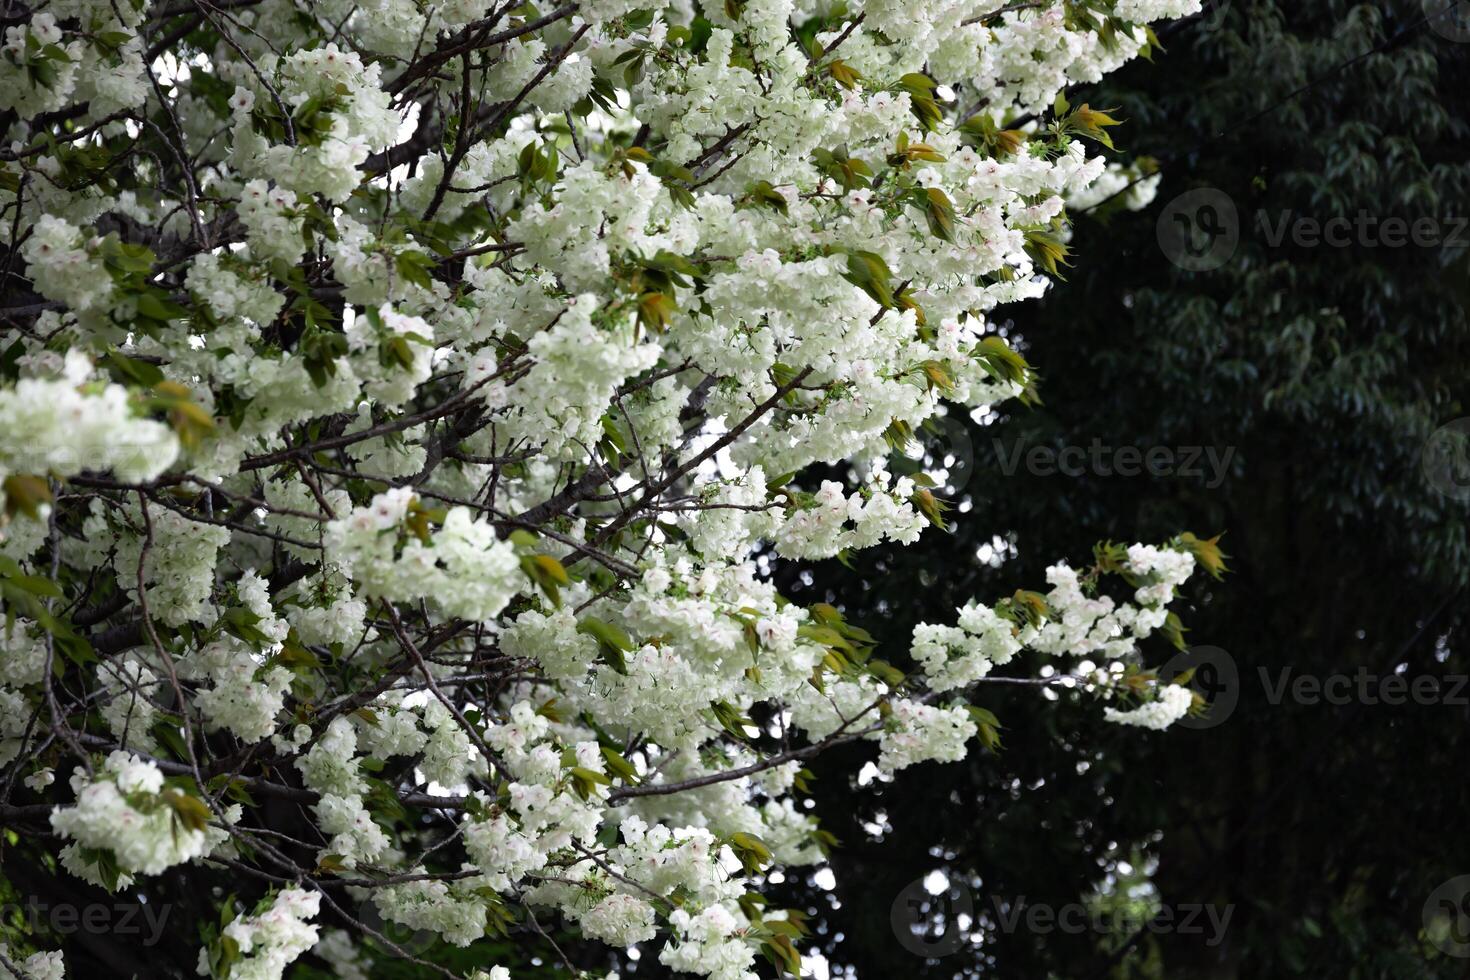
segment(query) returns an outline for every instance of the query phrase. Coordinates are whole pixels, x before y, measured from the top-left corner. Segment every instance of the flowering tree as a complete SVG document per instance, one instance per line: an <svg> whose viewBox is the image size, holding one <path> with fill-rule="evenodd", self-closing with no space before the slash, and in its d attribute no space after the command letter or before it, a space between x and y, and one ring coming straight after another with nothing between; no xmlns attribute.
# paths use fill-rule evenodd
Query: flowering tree
<svg viewBox="0 0 1470 980"><path fill-rule="evenodd" d="M1071 681L1118 700L1108 719L1162 729L1192 707L1194 695L1144 670L1137 641L1183 628L1167 606L1197 567L1221 571L1216 544L1185 534L1160 546L1100 544L1089 567L1052 566L1047 585L916 629L901 671L834 607L793 605L769 583L773 561L842 557L946 523L934 480L893 475L887 459L936 415L1034 397L1035 374L989 316L1000 305L1040 296L1067 256L1064 199L1095 194L1112 116L1059 94L1150 50L1149 21L1197 12L1198 0L794 4L757 0L648 8L617 0L559 5L262 0L57 0L7 6L0 86L4 331L0 336L0 651L0 811L19 859L111 892L210 898L185 924L202 975L276 978L309 949L348 977L399 956L435 975L461 976L386 934L395 923L455 946L510 932L542 959L565 959L548 928L616 947L645 943L669 969L731 980L753 976L758 957L799 975L802 919L759 898L764 868L816 863L831 842L802 806L803 761L835 744L871 739L884 771L998 746L1000 722L966 696L1027 649L1106 663ZM0 976L61 977L60 953L4 948Z"/></svg>

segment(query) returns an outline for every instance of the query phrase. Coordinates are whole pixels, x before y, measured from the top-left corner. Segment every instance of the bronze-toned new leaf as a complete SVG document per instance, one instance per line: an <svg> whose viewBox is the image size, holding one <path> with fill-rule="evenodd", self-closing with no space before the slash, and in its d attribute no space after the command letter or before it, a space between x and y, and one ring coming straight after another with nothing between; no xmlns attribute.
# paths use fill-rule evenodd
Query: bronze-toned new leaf
<svg viewBox="0 0 1470 980"><path fill-rule="evenodd" d="M947 242L954 242L954 232L955 212L952 202L940 188L929 187L923 191L923 206L930 231L937 237Z"/></svg>
<svg viewBox="0 0 1470 980"><path fill-rule="evenodd" d="M1096 110L1084 103L1067 118L1069 128L1110 148L1115 148L1111 138L1105 129L1121 125L1122 121L1114 118L1108 111Z"/></svg>
<svg viewBox="0 0 1470 980"><path fill-rule="evenodd" d="M1179 541L1195 558L1198 563L1214 578L1218 580L1229 570L1226 564L1227 555L1222 552L1218 543L1222 535L1218 534L1211 539L1201 539L1192 533L1186 532L1179 536Z"/></svg>
<svg viewBox="0 0 1470 980"><path fill-rule="evenodd" d="M1069 246L1050 232L1041 230L1032 230L1025 233L1025 251L1035 262L1051 274L1065 281L1058 269L1058 265L1070 266L1066 259L1070 252Z"/></svg>
<svg viewBox="0 0 1470 980"><path fill-rule="evenodd" d="M209 809L201 799L176 788L166 788L159 797L173 812L175 820L188 830L201 832L205 830L211 816Z"/></svg>
<svg viewBox="0 0 1470 980"><path fill-rule="evenodd" d="M928 488L919 488L911 495L910 500L927 520L942 530L948 530L947 524L942 513L950 509L950 505L936 498Z"/></svg>
<svg viewBox="0 0 1470 980"><path fill-rule="evenodd" d="M52 503L52 497L47 480L41 476L22 474L14 474L5 478L0 485L5 497L4 512L8 518L19 512L33 519L39 520L41 507Z"/></svg>
<svg viewBox="0 0 1470 980"><path fill-rule="evenodd" d="M845 63L842 59L838 58L827 64L824 69L829 76L839 85L846 89L855 89L862 76L860 72Z"/></svg>

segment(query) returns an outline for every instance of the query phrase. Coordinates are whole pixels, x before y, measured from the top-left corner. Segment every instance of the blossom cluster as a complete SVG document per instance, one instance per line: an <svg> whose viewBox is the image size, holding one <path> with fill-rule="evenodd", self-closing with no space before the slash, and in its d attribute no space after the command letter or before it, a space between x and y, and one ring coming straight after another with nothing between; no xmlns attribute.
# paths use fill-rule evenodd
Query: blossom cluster
<svg viewBox="0 0 1470 980"><path fill-rule="evenodd" d="M1186 687L1175 685L1167 685L1160 688L1158 698L1128 710L1105 708L1104 713L1107 720L1115 723L1157 730L1165 729L1185 716L1194 704L1194 694Z"/></svg>
<svg viewBox="0 0 1470 980"><path fill-rule="evenodd" d="M278 892L255 914L236 917L224 927L222 935L230 944L223 971L212 969L209 949L200 949L198 972L206 976L213 975L223 980L264 980L281 977L288 966L318 941L318 928L308 921L318 915L321 899L320 893L297 888L286 888Z"/></svg>
<svg viewBox="0 0 1470 980"><path fill-rule="evenodd" d="M204 830L180 815L201 804L175 789L164 790L164 775L153 762L142 760L122 750L109 754L102 771L94 777L79 768L72 775L71 786L76 795L75 805L51 813L50 825L59 834L73 841L61 853L67 869L95 883L115 887L131 882L134 875L156 875L173 866L204 854L209 843ZM99 870L97 852L108 852L124 877L109 884Z"/></svg>
<svg viewBox="0 0 1470 980"><path fill-rule="evenodd" d="M376 495L368 505L327 526L328 551L365 596L407 600L431 597L449 616L479 621L492 620L527 583L512 545L496 538L492 525L474 518L467 507L450 508L429 541L405 533L403 525L414 502L411 488L406 487Z"/></svg>
<svg viewBox="0 0 1470 980"><path fill-rule="evenodd" d="M911 543L973 509L946 498L940 463L912 455L936 427L1034 402L1040 378L1004 308L1043 295L1069 256L1068 207L1093 206L1142 176L1109 159L1111 117L1063 94L1153 49L1151 22L1198 12L1198 0L742 2L686 4L600 0L537 10L461 0L274 0L219 6L59 0L7 20L0 60L0 235L8 284L0 348L0 758L28 855L95 884L167 896L180 880L221 907L199 915L201 973L276 980L310 947L347 977L400 953L365 918L424 933L435 955L510 930L534 947L549 916L586 943L644 950L669 969L722 980L751 980L760 956L798 956L801 919L752 898L771 868L816 866L832 843L804 794L803 758L856 741L885 775L993 746L996 719L975 702L994 671L1058 657L1106 663L1105 695L1140 677L1195 575L1224 567L1216 543L1185 535L1156 546L1102 546L1092 565L1053 564L1043 590L965 606L902 643L864 631L862 611L791 601L776 570ZM1186 687L1143 687L1107 720L1161 729L1190 709ZM23 965L47 976L61 964L41 953Z"/></svg>
<svg viewBox="0 0 1470 980"><path fill-rule="evenodd" d="M53 354L34 358L37 376L22 379L12 387L0 388L0 481L14 474L71 476L85 471L112 471L122 480L147 482L174 464L180 450L177 437L165 424L139 417L126 387L93 379L93 365L84 353L70 350L63 358Z"/></svg>

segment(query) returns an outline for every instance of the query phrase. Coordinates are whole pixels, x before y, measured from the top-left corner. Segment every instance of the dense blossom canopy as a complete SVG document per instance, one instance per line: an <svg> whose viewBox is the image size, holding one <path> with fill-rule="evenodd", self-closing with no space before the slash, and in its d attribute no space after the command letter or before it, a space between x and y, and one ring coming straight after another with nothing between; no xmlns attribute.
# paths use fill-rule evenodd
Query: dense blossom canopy
<svg viewBox="0 0 1470 980"><path fill-rule="evenodd" d="M836 743L871 739L883 772L998 745L998 721L967 698L991 670L1033 651L1080 658L1076 682L1113 701L1109 720L1162 729L1196 703L1186 687L1158 683L1141 663L1138 640L1182 629L1167 607L1195 570L1220 571L1215 543L1186 534L1159 546L1101 544L1089 567L1052 566L1045 590L957 609L953 624L920 626L900 670L836 608L792 604L770 582L773 561L841 558L945 524L942 483L889 466L917 430L945 414L1034 398L1036 377L992 311L1042 294L1068 255L1064 205L1118 193L1142 176L1105 165L1112 115L1060 95L1151 49L1150 21L1198 12L1199 0L961 0L574 2L551 8L461 0L43 0L7 7L0 71L0 240L6 244L0 348L0 602L0 748L6 821L69 874L106 889L143 889L170 868L244 888L207 914L198 970L218 978L276 977L313 945L342 970L374 957L411 956L377 928L395 922L456 945L558 921L592 942L643 947L671 969L727 980L752 977L759 956L799 973L802 921L758 898L766 867L814 864L832 842L802 805L803 760ZM0 975L61 976L58 954L0 959Z"/></svg>

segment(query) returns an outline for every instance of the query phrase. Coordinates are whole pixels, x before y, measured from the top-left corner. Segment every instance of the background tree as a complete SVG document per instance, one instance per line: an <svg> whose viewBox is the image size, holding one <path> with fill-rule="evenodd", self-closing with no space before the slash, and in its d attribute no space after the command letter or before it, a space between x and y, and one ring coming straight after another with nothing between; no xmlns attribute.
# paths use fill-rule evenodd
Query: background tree
<svg viewBox="0 0 1470 980"><path fill-rule="evenodd" d="M1421 908L1437 884L1470 868L1470 850L1454 831L1470 799L1456 771L1466 749L1466 706L1271 704L1257 668L1308 673L1443 675L1470 672L1464 634L1468 504L1437 492L1421 471L1421 451L1439 426L1465 415L1470 369L1466 235L1437 247L1387 247L1355 231L1346 248L1270 241L1283 215L1305 218L1430 218L1448 236L1470 201L1470 44L1418 2L1281 4L1233 0L1166 33L1159 74L1128 70L1084 96L1129 121L1115 133L1127 156L1153 156L1164 174L1157 201L1135 214L1110 201L1076 222L1075 249L1106 260L1078 266L1041 304L1016 314L1012 330L1042 374L1043 407L1008 410L927 439L932 459L958 455L964 505L953 537L882 557L873 570L814 569L812 591L844 607L879 637L898 637L981 582L995 589L1036 576L1053 554L1174 525L1223 530L1235 576L1191 612L1191 639L1225 648L1241 667L1240 704L1222 725L1165 739L1118 730L1103 744L1081 737L1081 711L1033 712L1034 690L986 686L986 703L1006 725L1004 751L968 761L961 780L932 769L871 786L867 808L846 810L849 759L817 764L817 808L845 845L833 855L836 888L806 893L823 920L832 962L855 967L857 976L1160 977L1454 977L1463 969L1422 938ZM1160 899L1235 906L1224 944L1207 949L1198 936L1144 934L1115 956L1118 937L998 929L992 898L1062 906L1124 877L1119 862L1149 868ZM934 868L971 887L983 940L929 963L896 941L888 920L895 897ZM1205 447L1234 452L1222 483L1200 476L1034 475L1016 449L1089 447L1095 439L1111 447ZM1193 273L1159 262L1158 224L1175 196L1203 186L1221 190L1239 211L1239 248L1218 268ZM942 933L947 902L936 902L934 933Z"/></svg>

